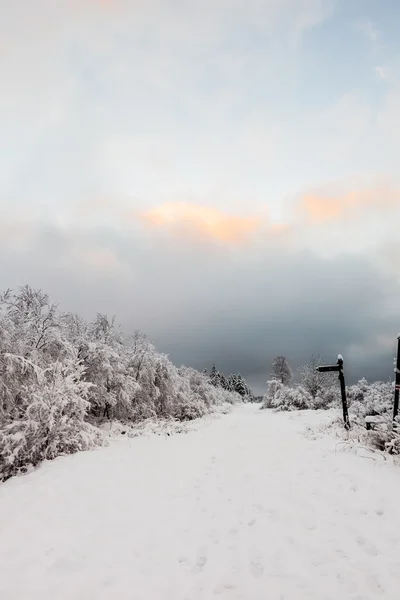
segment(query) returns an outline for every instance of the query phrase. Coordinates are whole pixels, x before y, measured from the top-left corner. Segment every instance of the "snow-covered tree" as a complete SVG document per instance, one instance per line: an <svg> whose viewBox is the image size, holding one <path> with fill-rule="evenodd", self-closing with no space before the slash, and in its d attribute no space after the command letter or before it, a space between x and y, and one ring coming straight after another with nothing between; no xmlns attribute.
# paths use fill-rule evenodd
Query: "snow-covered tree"
<svg viewBox="0 0 400 600"><path fill-rule="evenodd" d="M236 391L236 390L238 383L238 379L236 374L230 374L229 378L228 379L228 389L231 391Z"/></svg>
<svg viewBox="0 0 400 600"><path fill-rule="evenodd" d="M121 420L125 422L149 418L155 418L187 420L200 417L217 405L227 402L232 404L241 400L237 393L227 390L225 379L214 367L211 377L184 367L177 369L166 355L160 354L146 336L138 331L125 343L115 319L99 313L89 324L77 315L60 312L45 293L26 286L14 292L8 291L0 295L0 479L5 478L45 459L87 448L103 442L101 430L95 426L104 418Z"/></svg>
<svg viewBox="0 0 400 600"><path fill-rule="evenodd" d="M62 360L71 355L73 348L63 334L62 316L58 312L56 305L50 303L48 296L39 290L33 290L28 285L15 292L9 290L0 295L0 414L10 418L14 415L14 409L20 412L23 401L24 390L35 379L38 367L44 368L56 360Z"/></svg>
<svg viewBox="0 0 400 600"><path fill-rule="evenodd" d="M312 397L314 399L332 386L332 374L326 373L321 373L317 371L317 367L323 364L323 361L319 355L311 355L304 365L299 368L300 377L302 385L304 388ZM336 383L334 376L333 379Z"/></svg>
<svg viewBox="0 0 400 600"><path fill-rule="evenodd" d="M85 421L90 404L87 399L91 385L83 380L84 369L76 356L63 363L56 362L46 369L35 367L35 376L24 389L24 405L19 416L4 424L0 429L0 479L5 479L31 465L34 466L44 459L52 459L59 455L73 453L79 450L86 450L104 442L101 431Z"/></svg>
<svg viewBox="0 0 400 600"><path fill-rule="evenodd" d="M241 396L241 397L247 401L252 401L254 396L250 388L244 379L240 374L231 374L228 379L224 379L224 389L235 392Z"/></svg>
<svg viewBox="0 0 400 600"><path fill-rule="evenodd" d="M224 375L225 374L221 374L220 377L220 387L223 389L228 389L228 382Z"/></svg>
<svg viewBox="0 0 400 600"><path fill-rule="evenodd" d="M222 387L221 384L221 375L219 371L216 368L215 364L214 364L211 370L210 375L210 380L213 386L214 385L216 387Z"/></svg>
<svg viewBox="0 0 400 600"><path fill-rule="evenodd" d="M273 372L272 377L280 382L285 385L290 385L292 378L292 371L287 358L284 356L277 356L273 362Z"/></svg>

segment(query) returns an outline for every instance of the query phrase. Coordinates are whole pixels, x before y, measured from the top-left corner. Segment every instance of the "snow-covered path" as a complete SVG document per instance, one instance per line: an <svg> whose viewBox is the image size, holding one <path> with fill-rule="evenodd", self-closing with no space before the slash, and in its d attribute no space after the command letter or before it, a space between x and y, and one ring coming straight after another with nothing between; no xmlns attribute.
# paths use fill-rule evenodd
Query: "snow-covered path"
<svg viewBox="0 0 400 600"><path fill-rule="evenodd" d="M6 600L151 600L243 599L250 600L399 599L400 591L400 469L345 453L335 453L335 439L307 440L301 433L307 421L321 418L314 414L274 414L251 405L237 408L231 414L199 425L199 431L171 437L151 437L115 442L108 448L60 459L42 466L36 472L0 485L0 598Z"/></svg>

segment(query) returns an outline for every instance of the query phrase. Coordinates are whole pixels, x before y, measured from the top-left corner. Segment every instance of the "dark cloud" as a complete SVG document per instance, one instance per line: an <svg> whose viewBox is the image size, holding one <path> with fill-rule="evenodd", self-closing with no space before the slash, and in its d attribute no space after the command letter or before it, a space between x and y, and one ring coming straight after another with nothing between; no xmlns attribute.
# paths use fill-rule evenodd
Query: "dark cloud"
<svg viewBox="0 0 400 600"><path fill-rule="evenodd" d="M334 361L339 351L345 356L349 382L365 376L369 379L389 379L392 375L392 361L399 322L387 312L387 298L399 297L399 287L380 274L365 257L348 255L329 260L320 258L315 253L278 250L266 246L255 249L228 249L217 244L183 241L137 229L128 234L109 230L63 232L53 227L39 230L25 247L3 247L0 269L0 287L14 287L27 283L44 289L67 310L77 311L90 318L98 311L116 314L127 335L137 328L144 330L177 364L184 363L202 369L216 363L221 370L227 373L240 371L254 386L257 392L263 391L274 355L285 354L295 368L312 353L319 353L328 361ZM393 349L378 346L378 336L393 333Z"/></svg>

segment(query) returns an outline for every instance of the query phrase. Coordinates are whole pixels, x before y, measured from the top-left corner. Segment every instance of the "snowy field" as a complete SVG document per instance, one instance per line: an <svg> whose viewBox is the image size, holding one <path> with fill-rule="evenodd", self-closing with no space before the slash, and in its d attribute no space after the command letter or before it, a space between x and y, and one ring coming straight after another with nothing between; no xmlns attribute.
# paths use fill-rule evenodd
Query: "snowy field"
<svg viewBox="0 0 400 600"><path fill-rule="evenodd" d="M235 408L232 414L195 423L197 430L174 436L152 436L113 442L110 447L59 459L44 465L31 474L0 484L0 600L191 600L204 599L289 600L400 599L400 469L387 461L376 461L348 452L338 452L338 441L328 436L313 441L303 436L307 424L316 425L327 416L310 412L277 414L249 405Z"/></svg>

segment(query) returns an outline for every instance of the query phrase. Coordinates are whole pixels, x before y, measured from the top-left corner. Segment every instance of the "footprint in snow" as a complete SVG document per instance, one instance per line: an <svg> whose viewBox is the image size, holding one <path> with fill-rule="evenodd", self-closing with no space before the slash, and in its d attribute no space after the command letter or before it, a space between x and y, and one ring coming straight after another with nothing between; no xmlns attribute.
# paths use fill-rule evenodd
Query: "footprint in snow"
<svg viewBox="0 0 400 600"><path fill-rule="evenodd" d="M196 572L202 572L207 562L207 557L204 555L200 555L197 559L196 564L193 570Z"/></svg>
<svg viewBox="0 0 400 600"><path fill-rule="evenodd" d="M261 578L264 572L264 567L260 559L258 558L254 558L250 563L249 567L250 571L254 578Z"/></svg>
<svg viewBox="0 0 400 600"><path fill-rule="evenodd" d="M372 556L376 556L380 553L379 552L373 543L367 540L363 537L359 535L356 539L357 543L368 555Z"/></svg>

